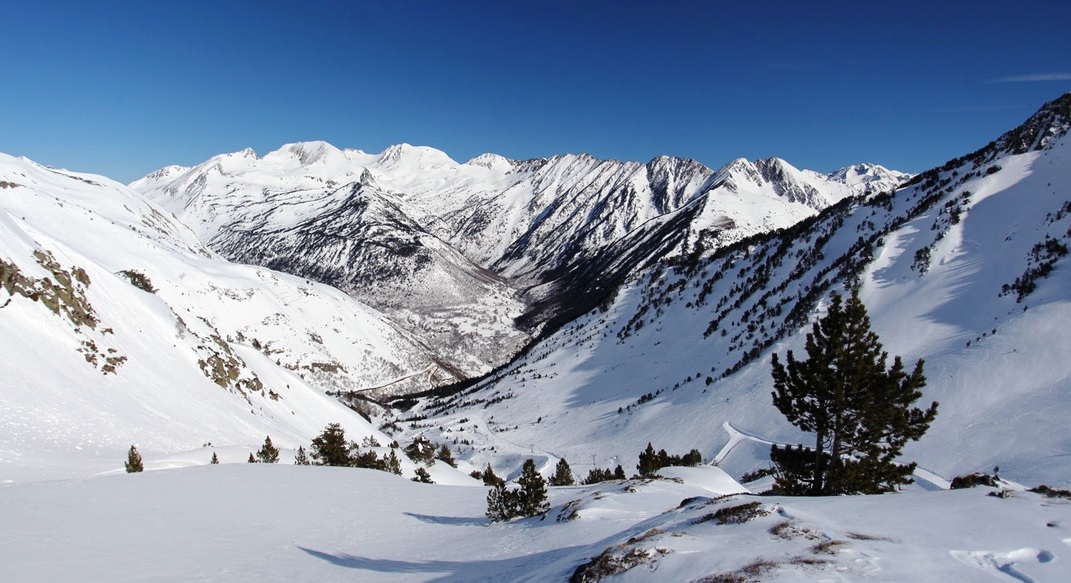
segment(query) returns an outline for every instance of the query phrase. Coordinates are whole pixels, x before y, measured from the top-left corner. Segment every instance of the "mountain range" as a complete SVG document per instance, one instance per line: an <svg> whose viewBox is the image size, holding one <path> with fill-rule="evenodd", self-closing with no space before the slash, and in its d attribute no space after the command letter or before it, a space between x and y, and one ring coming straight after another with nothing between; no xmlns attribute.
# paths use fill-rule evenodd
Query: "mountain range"
<svg viewBox="0 0 1071 583"><path fill-rule="evenodd" d="M516 162L489 153L459 165L435 149L402 145L374 155L318 143L291 144L259 158L251 150L217 156L193 168L167 167L127 186L96 176L42 167L28 160L3 157L3 324L9 389L3 392L6 464L32 476L44 472L69 448L115 449L132 440L171 453L271 432L285 445L300 444L331 419L346 417L354 431L384 439L399 428L469 445L459 453L478 465L542 448L545 464L567 455L609 462L625 459L655 437L669 447L714 455L733 439L744 441L724 467L748 472L765 459L762 442L800 440L766 400L769 354L796 347L830 291L859 285L880 334L893 353L929 361L928 396L943 403L932 448L915 451L925 468L944 476L992 465L1053 480L1065 474L1058 437L1068 373L1061 364L1065 298L1061 262L1068 218L1065 157L1068 97L1064 96L988 146L915 177L864 164L827 174L798 170L782 160L734 161L715 172L691 160L659 157L646 164L603 161L582 154ZM1046 448L994 437L1007 431L1030 435ZM175 430L139 434L165 419Z"/></svg>
<svg viewBox="0 0 1071 583"><path fill-rule="evenodd" d="M876 165L855 165L827 175L797 169L782 160L735 161L716 172L692 160L659 157L646 164L604 160L580 154L517 162L489 153L460 164L434 148L398 145L377 154L338 149L324 142L289 144L260 158L251 150L217 156L193 168L167 167L130 185L189 225L203 242L231 261L256 264L332 285L386 314L432 353L437 367L424 386L412 383L394 387L395 392L418 390L483 374L510 359L550 322L552 329L592 307L608 290L637 269L668 257L701 252L768 230L788 226L850 196L892 188L908 176Z"/></svg>
<svg viewBox="0 0 1071 583"><path fill-rule="evenodd" d="M694 161L660 156L646 164L572 155L520 162L487 153L462 164L431 148L400 145L376 155L301 142L259 157L250 150L215 157L195 167L167 167L129 185L0 154L0 516L0 578L16 580L241 580L350 578L447 581L674 580L703 581L810 580L832 575L845 580L1066 580L1071 468L1071 273L1066 266L1071 227L1071 94L1065 94L987 145L915 176L862 164L826 174L796 169L781 159L736 160L715 172ZM769 446L808 440L771 405L771 355L802 354L810 325L825 314L832 294L858 290L886 352L924 363L923 402L938 401L938 416L924 438L905 447L904 458L918 463L912 484L890 495L816 498L750 495L769 488ZM550 488L548 513L492 525L482 513L488 492L474 475L489 467L512 482L528 458L545 477L566 459L577 476L620 465L629 474L646 444L675 453L699 451L702 467L661 469L663 479L637 478ZM330 423L339 423L349 439L381 454L424 437L450 450L456 464L400 461L402 477L373 470L290 465ZM245 463L267 436L280 448L283 465ZM995 487L948 492L954 476L991 473ZM122 461L133 444L144 454L146 474L124 475ZM412 483L418 469L438 485Z"/></svg>

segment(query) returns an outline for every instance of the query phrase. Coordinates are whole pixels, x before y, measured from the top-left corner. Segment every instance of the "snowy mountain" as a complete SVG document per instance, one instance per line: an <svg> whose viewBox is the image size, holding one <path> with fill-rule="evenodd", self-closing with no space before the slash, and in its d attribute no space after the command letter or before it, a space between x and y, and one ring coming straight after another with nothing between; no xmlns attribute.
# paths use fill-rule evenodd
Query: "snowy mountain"
<svg viewBox="0 0 1071 583"><path fill-rule="evenodd" d="M0 155L0 517L0 580L226 580L557 581L956 580L1065 581L1070 575L1067 491L1028 492L1017 482L1068 487L1071 401L1071 277L1066 258L1071 226L1071 93L989 145L894 187L868 177L889 174L871 166L818 175L777 160L736 161L716 172L673 158L633 166L576 156L519 163L489 154L459 165L432 149L399 146L377 155L302 143L258 159L252 151L213 158L209 167L169 167L135 184L191 221L194 231L131 189L102 177L47 168ZM814 498L758 496L771 478L741 483L744 473L767 466L769 445L804 439L770 406L770 353L801 349L808 324L823 313L830 293L857 284L888 352L926 361L925 399L941 402L935 425L904 456L919 462L915 484L891 495ZM413 331L437 318L460 333L469 325L506 340L526 337L550 314L564 324L483 379L401 399L396 413L366 407L371 422L323 393L402 383L424 388L464 375ZM332 287L262 267L233 264L200 241L288 264L315 255L304 267L345 283L352 267L342 255L389 273L392 265L446 275L416 280L414 297L434 297L442 289L482 299L486 315L414 313L404 324ZM488 490L468 474L487 465L511 481L529 457L545 477L565 457L577 475L620 464L630 475L646 443L677 453L700 449L701 467L661 469L662 479L630 479L550 488L546 515L491 524L484 514ZM419 434L448 446L458 462L427 467L434 485L410 482L417 464L404 458L402 476L362 469L294 466L294 454L329 422L342 422L350 439L407 442ZM464 243L487 233L473 209L500 203L516 220L488 211L486 225L527 226L495 253ZM1000 465L998 486L948 491L951 476ZM266 434L282 447L282 465L244 463ZM131 442L143 450L147 472L125 475L121 463ZM508 321L517 305L533 322L526 331L463 317ZM620 212L652 213L639 223L601 214L609 204ZM366 239L390 247L382 257L362 248ZM580 294L574 320L562 304ZM407 290L401 274L380 285Z"/></svg>
<svg viewBox="0 0 1071 583"><path fill-rule="evenodd" d="M125 186L102 177L45 168L24 159L0 156L0 349L3 371L0 381L0 479L83 474L87 468L109 469L132 442L151 455L163 452L180 456L207 443L258 445L268 433L284 448L304 444L329 422L341 422L356 435L382 435L367 422L324 393L380 386L420 372L425 377L445 374L426 350L381 314L333 288L262 268L229 263L203 246L187 227ZM202 464L211 454L190 454Z"/></svg>
<svg viewBox="0 0 1071 583"><path fill-rule="evenodd" d="M323 142L289 144L260 158L250 150L217 156L193 168L168 167L130 185L188 222L211 248L234 261L265 266L335 286L386 313L437 355L435 360L457 380L484 373L517 353L548 319L558 324L590 307L637 268L664 257L731 242L764 230L788 226L853 193L892 187L907 177L875 165L852 167L829 175L797 170L781 160L737 161L716 174L693 160L659 157L644 165L572 155L519 162L488 153L460 165L434 148L397 145L377 154L337 149Z"/></svg>
<svg viewBox="0 0 1071 583"><path fill-rule="evenodd" d="M885 349L910 361L925 358L928 383L922 400L940 402L938 418L925 438L904 450L932 479L1001 467L1001 475L1025 482L1071 484L1071 460L1062 454L1071 443L1066 419L1071 412L1071 341L1065 331L1071 324L1071 277L1065 257L1071 232L1071 137L1071 94L1046 106L1023 125L978 151L916 177L903 188L843 199L816 216L771 233L756 235L704 255L681 256L662 261L623 282L606 302L529 348L522 357L478 384L421 400L399 420L437 439L472 444L463 454L476 462L537 454L550 468L556 459L591 460L597 466L630 465L647 442L680 454L694 447L735 476L767 466L769 442L796 443L805 438L771 406L770 353L800 352L811 321L822 313L829 293L857 283ZM721 173L727 190L771 172L772 165L735 163ZM807 198L802 187L792 197Z"/></svg>

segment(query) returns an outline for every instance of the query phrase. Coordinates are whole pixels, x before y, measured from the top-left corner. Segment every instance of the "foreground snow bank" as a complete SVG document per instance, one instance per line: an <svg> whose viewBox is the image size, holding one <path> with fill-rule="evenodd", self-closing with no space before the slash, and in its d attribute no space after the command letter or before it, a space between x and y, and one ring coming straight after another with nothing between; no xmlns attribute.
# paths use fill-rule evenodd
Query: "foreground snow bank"
<svg viewBox="0 0 1071 583"><path fill-rule="evenodd" d="M990 580L990 574L1010 581L1071 581L1071 562L1060 559L1071 554L1071 507L1066 501L1018 491L1006 499L987 495L992 489L920 492L881 496L810 499L724 495L737 487L716 468L672 469L670 479L618 481L583 487L550 488L552 508L546 516L491 525L484 516L485 488L418 484L383 472L339 468L252 464L226 464L84 479L0 486L0 581L190 581L359 580L370 581L563 581L587 564L591 574L613 575L613 581L671 580L688 581L724 574L783 580Z"/></svg>

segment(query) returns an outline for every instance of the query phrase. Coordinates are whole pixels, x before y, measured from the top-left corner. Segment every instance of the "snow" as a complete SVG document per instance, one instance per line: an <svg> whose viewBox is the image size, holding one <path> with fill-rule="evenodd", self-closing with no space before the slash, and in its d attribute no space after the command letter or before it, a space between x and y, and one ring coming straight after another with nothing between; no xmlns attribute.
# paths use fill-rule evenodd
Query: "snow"
<svg viewBox="0 0 1071 583"><path fill-rule="evenodd" d="M486 488L417 484L401 477L369 470L307 466L225 463L214 465L80 479L0 486L0 578L10 581L263 581L267 580L366 581L563 581L580 565L609 549L640 549L649 559L612 579L616 581L690 581L717 574L731 573L762 559L768 566L762 580L918 581L951 580L1061 581L1070 578L1071 505L1021 490L1004 499L988 495L994 488L835 498L723 497L740 489L715 468L673 468L666 471L673 479L550 488L551 509L546 516L492 524L484 517ZM742 524L719 524L709 517L717 510L754 501L767 513Z"/></svg>
<svg viewBox="0 0 1071 583"><path fill-rule="evenodd" d="M27 161L0 155L0 177L10 184L0 200L0 257L16 266L24 277L52 278L33 253L51 253L63 270L84 269L89 279L84 293L99 322L95 327L77 325L29 298L0 291L0 460L0 482L82 476L121 469L126 449L134 443L148 456L159 457L190 451L210 442L254 452L267 434L281 447L305 445L330 422L341 422L355 440L367 434L389 442L378 430L324 392L372 385L429 362L418 347L396 332L380 313L329 287L255 267L230 264L204 248L187 228L127 188L102 177L46 169ZM235 378L220 386L201 369L215 355L234 359ZM120 272L130 268L146 275L157 289L152 294L133 286ZM113 374L102 369L106 357L125 357ZM235 384L256 379L263 389Z"/></svg>
<svg viewBox="0 0 1071 583"><path fill-rule="evenodd" d="M808 326L793 330L732 375L721 376L752 345L734 338L751 338L742 314L783 305L780 318L808 291L807 282L786 281L821 236L829 239L809 273L827 274L835 259L876 225L905 215L926 192L913 186L892 196L889 210L877 205L843 204L843 214L814 224L815 232L794 233L795 240L762 243L697 268L657 269L634 275L603 309L590 312L530 348L525 355L481 384L456 396L430 400L409 415L433 412L432 419L414 421L418 431L428 431L433 439L464 440L460 458L479 466L490 460L515 469L502 455L539 454L550 463L566 457L581 476L593 467L623 466L629 472L646 444L680 455L694 448L736 477L768 466L769 443L799 444L808 438L786 422L770 403L770 352L801 351ZM1071 487L1071 431L1065 421L1071 414L1071 338L1064 332L1071 324L1071 275L1063 259L1023 303L1000 291L1022 274L1032 247L1047 236L1067 240L1068 216L1055 220L1071 179L1071 144L1066 136L1041 151L1001 156L972 171L970 161L955 169L961 178L940 189L938 203L882 236L861 273L861 294L886 350L912 364L922 357L928 382L921 403L939 402L938 418L922 441L907 444L903 459L919 462L918 489L937 488L961 474L1001 467L1001 474L1023 483ZM733 290L759 278L770 265L769 283L758 289L749 302L733 308ZM917 250L933 248L925 273L913 266ZM719 327L707 336L708 325L719 317L721 297L729 302ZM487 422L458 429L451 421L479 416ZM780 325L777 318L752 322L768 331ZM951 225L949 207L962 205L960 222ZM747 177L748 161L738 161L733 172ZM701 301L703 284L712 286L710 296ZM772 253L781 253L785 261L774 265ZM952 178L950 167L940 178Z"/></svg>
<svg viewBox="0 0 1071 583"><path fill-rule="evenodd" d="M574 155L523 163L485 155L461 165L432 148L401 145L376 155L315 142L292 144L261 157L250 150L216 157L195 168L169 167L127 188L103 177L45 168L23 159L0 156L0 256L22 276L83 296L97 321L93 326L19 293L0 291L0 581L244 580L562 581L598 556L615 581L731 579L879 581L932 580L1071 581L1071 501L1027 491L1018 484L1069 486L1071 391L1071 279L1064 259L1022 302L1000 290L1022 273L1034 245L1046 237L1067 238L1069 218L1055 218L1071 181L1071 145L1064 136L1039 151L1011 154L942 170L940 187L906 187L882 202L844 199L889 177L876 166L852 167L827 175L793 168L782 160L737 161L718 172L680 170L689 162L658 158L647 166ZM838 207L782 239L755 240L726 256L634 272L606 304L558 330L474 387L368 421L326 394L433 375L436 357L395 319L331 287L261 268L229 263L203 245L224 222L282 229L347 201L351 183L374 189L379 207L427 224L427 245L444 254L517 252L504 272L528 274L568 241L589 252L643 233L642 226L696 210L690 237L721 227L719 244L802 221L830 203ZM860 265L861 294L889 353L927 360L924 402L940 401L938 419L922 441L908 445L903 459L918 461L915 484L889 495L816 498L761 496L769 477L741 485L736 478L768 465L769 444L805 441L770 405L769 354L802 349L806 326L769 336L781 313L756 323L743 314L809 294L856 241L877 230L873 223L890 225ZM705 465L662 469L662 477L552 488L547 516L491 524L484 515L486 488L467 474L488 464L511 480L528 457L545 476L567 458L576 476L619 465L630 475L645 444L677 454L698 448ZM411 482L416 463L402 459L403 477L369 470L290 465L296 451L330 422L341 422L351 440L407 441L419 434L452 448L458 468L438 462L428 469L436 485ZM948 491L951 477L1000 465L1001 487ZM267 435L282 449L280 465L243 463ZM482 217L491 227L474 232L470 249L442 234ZM121 466L131 443L143 453L147 472L127 475ZM740 524L722 524L719 515L753 503L757 514ZM489 330L446 311L444 320L469 336ZM773 343L736 369L754 334ZM121 271L134 269L150 277L157 290L138 289ZM540 250L500 245L520 233L547 246ZM51 261L71 273L84 268L87 283L64 283ZM489 300L475 309L512 319L509 307ZM445 288L452 274L439 270L425 291ZM934 191L939 202L915 214L908 211ZM679 183L670 197L655 196L661 181ZM192 231L139 190L193 223ZM769 275L747 299L738 289ZM601 215L578 230L569 217ZM814 279L791 278L798 266ZM543 238L540 228L570 236Z"/></svg>

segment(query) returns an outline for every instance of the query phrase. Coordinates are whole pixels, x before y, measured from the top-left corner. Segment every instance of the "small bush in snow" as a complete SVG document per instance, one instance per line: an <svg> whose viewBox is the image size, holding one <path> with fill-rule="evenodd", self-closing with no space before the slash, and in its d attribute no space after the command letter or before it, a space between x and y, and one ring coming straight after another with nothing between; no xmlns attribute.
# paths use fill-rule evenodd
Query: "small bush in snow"
<svg viewBox="0 0 1071 583"><path fill-rule="evenodd" d="M415 477L410 479L415 482L429 484L433 484L434 482L426 469L422 467L417 467L415 470Z"/></svg>
<svg viewBox="0 0 1071 583"><path fill-rule="evenodd" d="M127 473L131 473L142 472L144 469L142 457L133 444L128 451L128 458L124 465Z"/></svg>
<svg viewBox="0 0 1071 583"><path fill-rule="evenodd" d="M124 270L119 273L127 278L130 283L141 290L151 293L155 293L157 290L153 285L150 279L144 273L134 270Z"/></svg>

